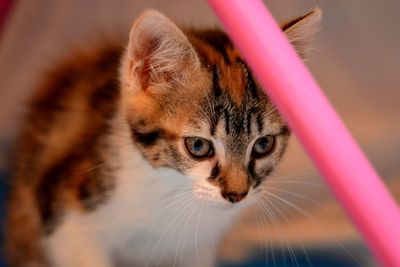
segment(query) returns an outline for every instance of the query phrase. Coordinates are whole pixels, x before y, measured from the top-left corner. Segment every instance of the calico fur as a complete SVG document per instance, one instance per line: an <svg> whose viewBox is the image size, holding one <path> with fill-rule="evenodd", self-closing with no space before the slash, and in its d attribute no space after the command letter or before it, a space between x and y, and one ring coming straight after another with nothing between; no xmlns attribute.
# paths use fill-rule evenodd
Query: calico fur
<svg viewBox="0 0 400 267"><path fill-rule="evenodd" d="M138 18L132 27L128 46L108 44L84 53L76 53L45 77L38 87L21 134L7 212L6 243L10 266L151 266L156 265L213 266L217 250L209 243L218 242L241 209L257 201L256 194L262 190L262 183L273 170L283 154L290 131L267 96L263 92L249 68L225 33L216 29L180 29L163 15L155 11L148 11ZM315 10L305 16L287 24L283 29L303 57L319 20L321 11ZM185 136L200 136L213 141L215 156L205 161L191 157L181 143ZM269 157L258 160L251 156L251 149L256 139L266 134L275 136L276 144ZM242 201L233 204L229 202L233 197Z"/></svg>

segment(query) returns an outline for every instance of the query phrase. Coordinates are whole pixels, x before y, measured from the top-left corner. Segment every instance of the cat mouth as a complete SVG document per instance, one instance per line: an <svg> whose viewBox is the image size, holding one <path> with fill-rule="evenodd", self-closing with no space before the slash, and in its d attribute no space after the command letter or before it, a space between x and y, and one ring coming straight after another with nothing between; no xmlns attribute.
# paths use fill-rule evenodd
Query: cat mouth
<svg viewBox="0 0 400 267"><path fill-rule="evenodd" d="M195 186L193 190L194 197L200 201L207 204L218 207L228 207L233 205L224 199L223 199L221 194L215 190L213 190L207 187L200 185L199 186Z"/></svg>
<svg viewBox="0 0 400 267"><path fill-rule="evenodd" d="M248 202L247 197L241 201L234 203L232 203L222 197L222 195L220 191L213 190L207 187L200 185L199 186L195 186L193 192L195 198L205 204L216 208L223 209L228 209L240 207L244 205Z"/></svg>

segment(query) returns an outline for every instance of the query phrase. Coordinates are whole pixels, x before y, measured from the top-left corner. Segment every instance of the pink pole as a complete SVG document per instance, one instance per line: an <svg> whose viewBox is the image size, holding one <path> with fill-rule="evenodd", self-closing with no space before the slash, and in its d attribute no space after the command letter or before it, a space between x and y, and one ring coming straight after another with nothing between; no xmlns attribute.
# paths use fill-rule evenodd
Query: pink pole
<svg viewBox="0 0 400 267"><path fill-rule="evenodd" d="M351 136L312 76L282 33L276 22L260 0L208 0L230 36L254 72L261 84L300 140L324 177L337 198L360 231L373 253L384 266L391 267L400 267L400 212L394 200L390 195L380 178Z"/></svg>

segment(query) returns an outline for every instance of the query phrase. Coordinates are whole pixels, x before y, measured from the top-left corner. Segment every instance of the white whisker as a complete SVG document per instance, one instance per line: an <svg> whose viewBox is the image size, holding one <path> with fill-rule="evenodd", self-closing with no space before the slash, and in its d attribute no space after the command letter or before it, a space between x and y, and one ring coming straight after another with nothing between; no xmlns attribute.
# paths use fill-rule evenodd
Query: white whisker
<svg viewBox="0 0 400 267"><path fill-rule="evenodd" d="M186 203L187 203L183 209L177 214L165 229L160 237L158 241L154 247L146 264L146 267L148 267L149 263L150 263L155 252L166 234L174 223L185 211L188 207L192 206L194 202L193 199L189 199Z"/></svg>
<svg viewBox="0 0 400 267"><path fill-rule="evenodd" d="M195 210L195 208L193 208L187 217L186 221L184 222L184 226L181 232L180 231L179 241L178 241L176 250L173 263L173 265L174 267L176 263L178 258L178 252L180 251L182 239L185 233L190 219ZM195 203L196 205L198 204L196 203Z"/></svg>
<svg viewBox="0 0 400 267"><path fill-rule="evenodd" d="M272 225L275 231L278 232L279 235L282 236L282 233L279 227L278 222L275 215L272 210L268 208L267 204L263 205L265 204L262 202L260 202L260 204L267 213L268 214L270 219L271 219ZM285 256L283 246L280 242L279 244L281 251L282 256L285 262ZM272 256L274 260L274 256L273 251L271 246ZM286 266L286 261L285 264Z"/></svg>
<svg viewBox="0 0 400 267"><path fill-rule="evenodd" d="M357 264L359 264L359 260L353 255L335 238L330 234L322 227L321 227L319 223L316 222L314 217L303 209L299 207L291 202L277 195L270 192L266 192L266 194L284 203L307 218L316 226L323 232L332 240L342 249L346 252L346 254L350 256Z"/></svg>
<svg viewBox="0 0 400 267"><path fill-rule="evenodd" d="M274 203L273 199L270 199L270 204L276 208L284 219L289 225L293 232L294 231L295 233L293 225L290 221L284 214L284 213L280 211L276 205ZM303 244L300 240L297 234L296 237L296 238L301 247L303 252L305 256L309 266L312 266L312 264L309 258L305 248Z"/></svg>
<svg viewBox="0 0 400 267"><path fill-rule="evenodd" d="M301 194L297 193L291 191L278 188L274 187L268 187L268 189L276 190L276 191L285 193L308 201L321 208L324 208L324 206L318 202L313 199L312 199Z"/></svg>
<svg viewBox="0 0 400 267"><path fill-rule="evenodd" d="M199 243L198 238L199 225L201 213L204 206L202 205L201 204L201 208L198 214L196 227L195 238L195 255L197 266L202 266L198 263L200 263L198 256L198 247Z"/></svg>
<svg viewBox="0 0 400 267"><path fill-rule="evenodd" d="M181 199L182 201L186 196L190 196L191 192L181 192L181 193L174 195L156 202L149 206L148 206L136 211L135 212L134 214L144 213L145 212L149 213L154 209L158 208L160 206L165 204L165 202L170 201L174 201L163 207L158 209L155 211L157 212L151 213L151 216L138 221L136 221L140 223L135 227L138 228L143 224L151 218L154 217L160 213L177 204L181 203ZM125 223L130 221L132 217L131 216L127 216L117 224L112 227L110 231L115 231ZM125 237L125 239L129 239L133 233L133 232L131 233Z"/></svg>
<svg viewBox="0 0 400 267"><path fill-rule="evenodd" d="M326 188L326 185L319 183L306 182L298 181L292 181L286 180L282 181L270 180L265 184L291 184L300 185L311 186L323 188Z"/></svg>

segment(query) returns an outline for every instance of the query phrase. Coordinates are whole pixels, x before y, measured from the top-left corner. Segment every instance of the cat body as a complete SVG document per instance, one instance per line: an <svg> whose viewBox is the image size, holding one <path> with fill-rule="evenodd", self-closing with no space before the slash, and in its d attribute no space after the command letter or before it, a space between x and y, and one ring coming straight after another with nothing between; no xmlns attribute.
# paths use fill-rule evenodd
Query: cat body
<svg viewBox="0 0 400 267"><path fill-rule="evenodd" d="M7 254L11 266L83 266L87 267L136 266L214 266L218 243L242 209L259 201L265 179L273 170L282 156L289 136L289 130L271 102L258 85L244 61L227 36L220 30L206 30L180 29L165 16L155 11L147 11L136 20L132 28L127 46L109 45L83 53L77 53L44 80L33 100L21 138L9 200L6 232ZM315 31L320 18L320 10L316 10L286 25L282 28L302 56Z"/></svg>

